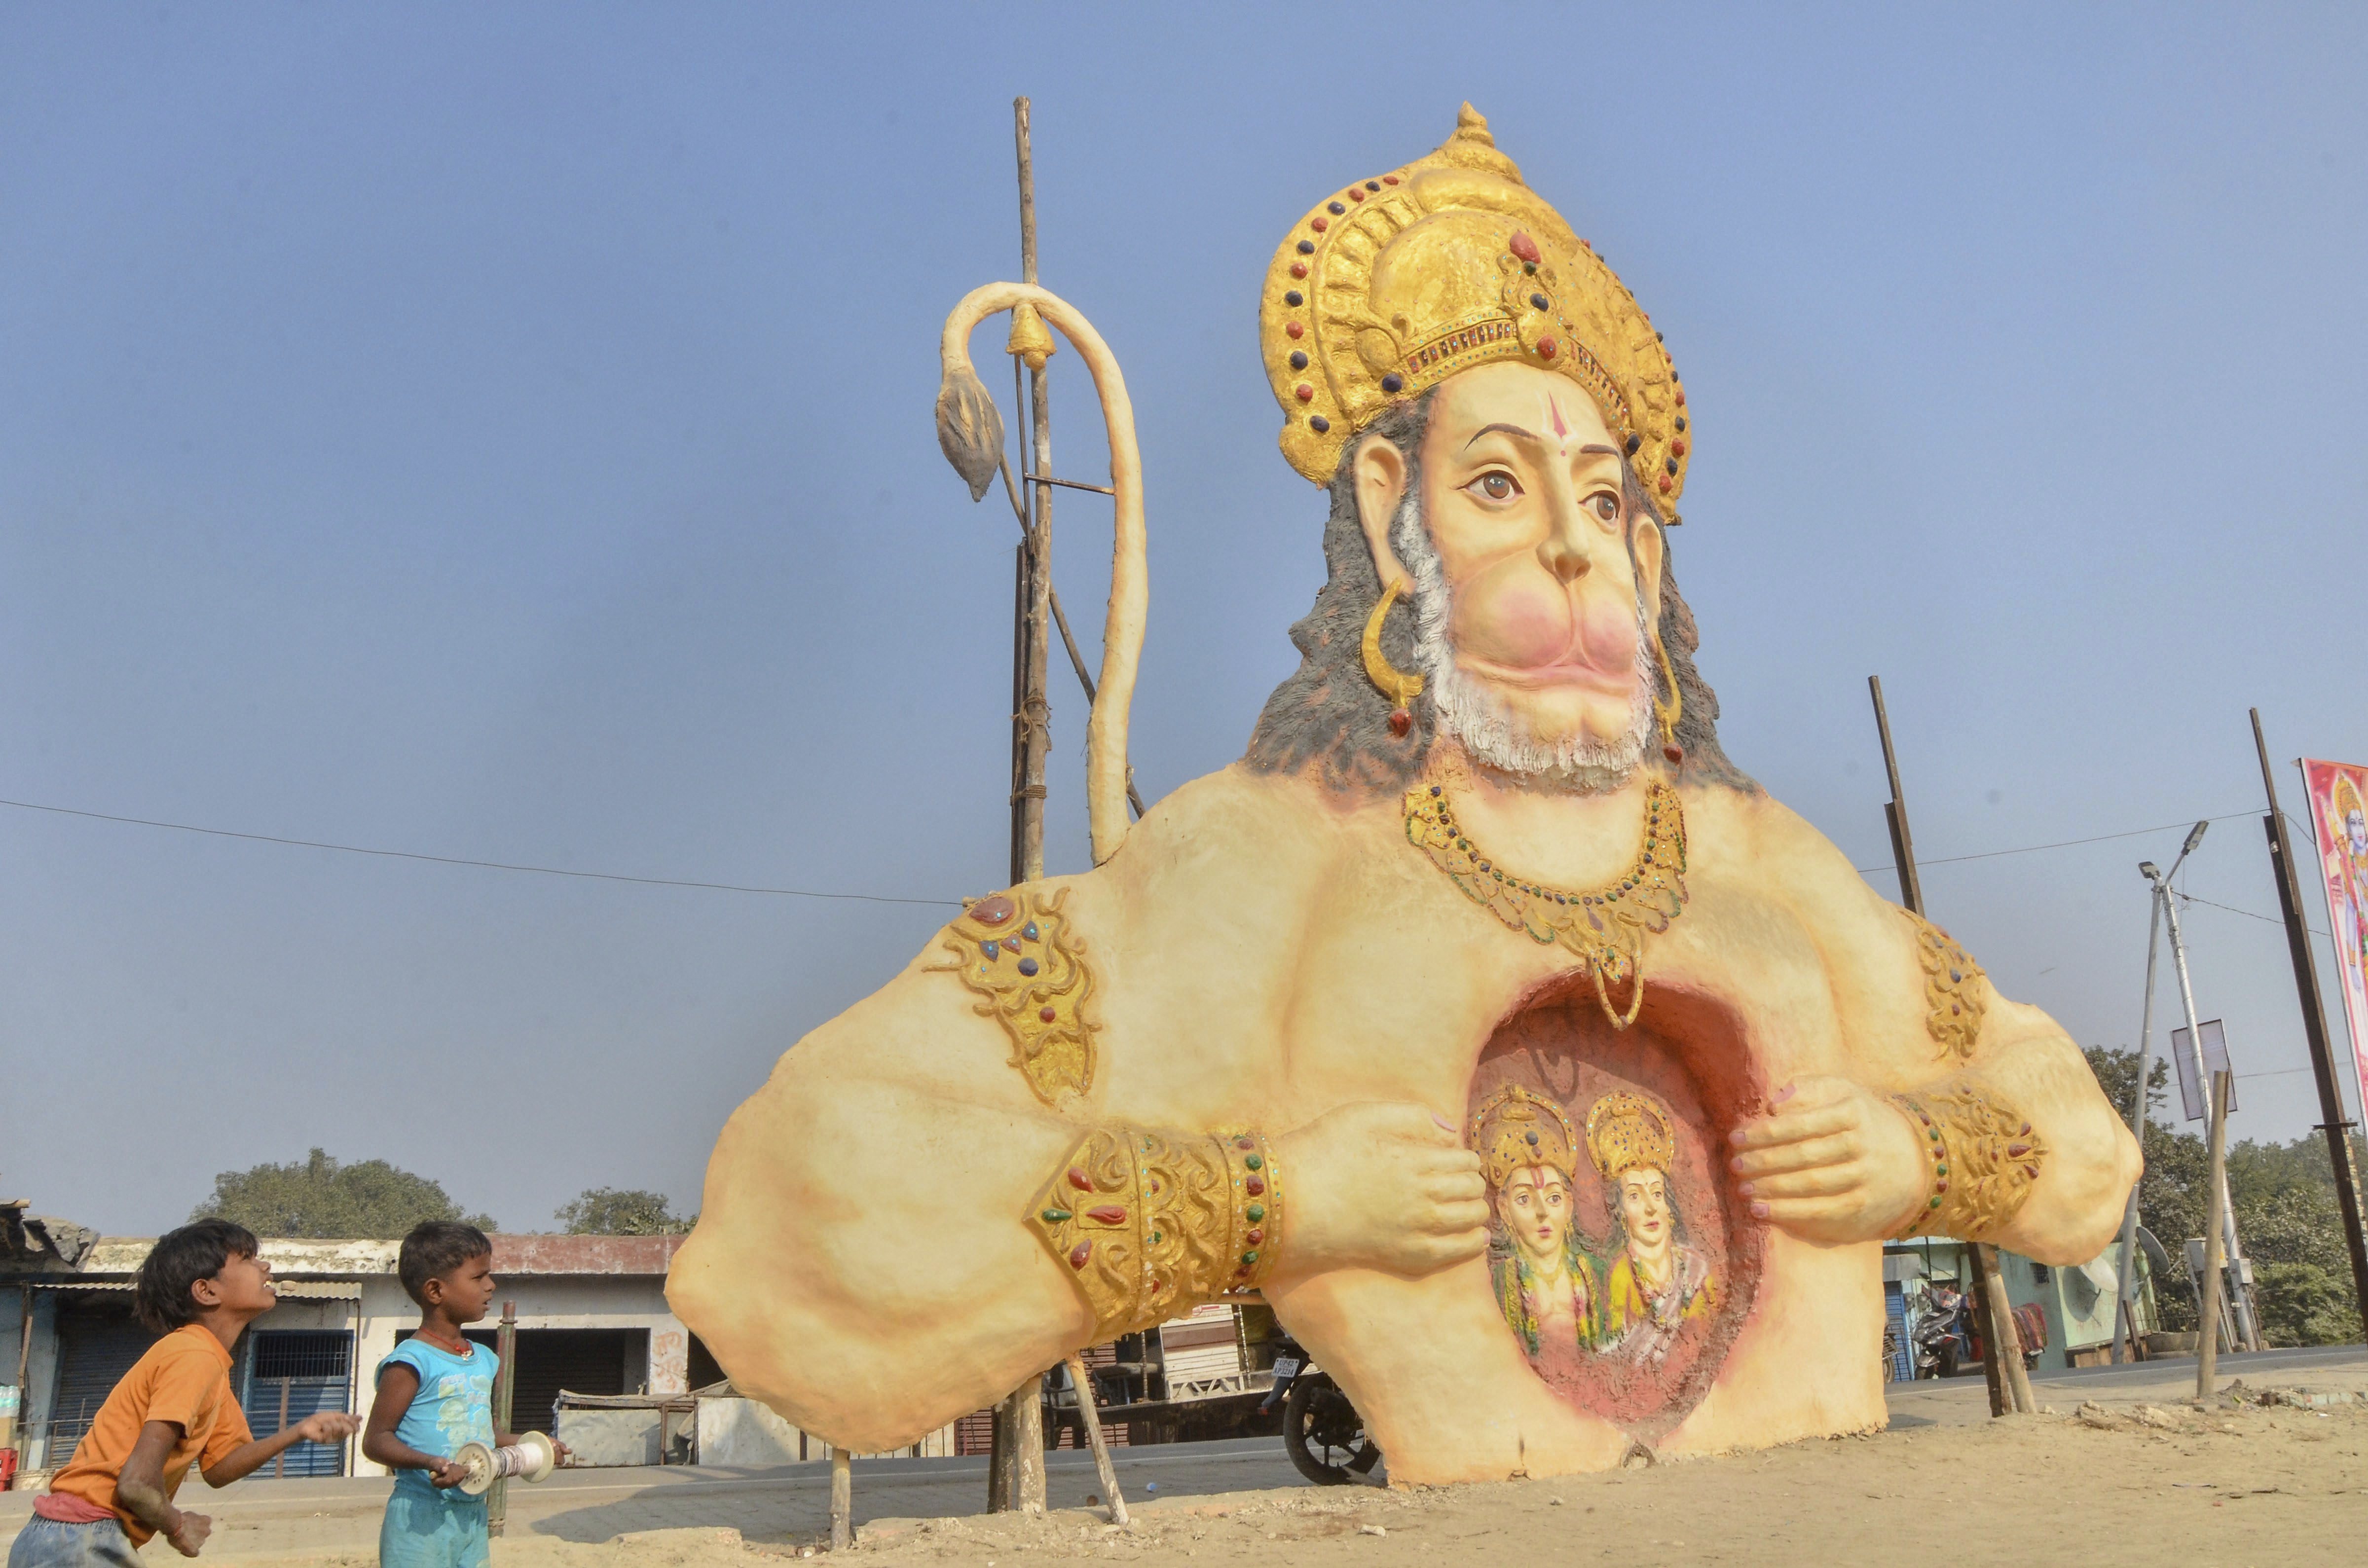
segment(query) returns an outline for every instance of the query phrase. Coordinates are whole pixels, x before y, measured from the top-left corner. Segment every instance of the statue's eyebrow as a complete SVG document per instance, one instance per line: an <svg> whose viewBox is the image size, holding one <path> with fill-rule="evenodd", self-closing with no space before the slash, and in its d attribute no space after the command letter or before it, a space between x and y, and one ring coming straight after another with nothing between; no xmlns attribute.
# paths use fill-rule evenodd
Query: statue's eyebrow
<svg viewBox="0 0 2368 1568"><path fill-rule="evenodd" d="M1466 444L1466 449L1483 437L1492 433L1503 433L1532 443L1543 444L1543 437L1520 426L1505 423L1493 423L1481 427ZM1580 455L1599 455L1615 457L1621 455L1616 448L1600 444L1588 444L1579 449Z"/></svg>
<svg viewBox="0 0 2368 1568"><path fill-rule="evenodd" d="M1492 433L1503 433L1531 442L1541 442L1542 438L1532 432L1513 425L1503 423L1492 423L1480 428L1466 444L1466 449L1483 437Z"/></svg>

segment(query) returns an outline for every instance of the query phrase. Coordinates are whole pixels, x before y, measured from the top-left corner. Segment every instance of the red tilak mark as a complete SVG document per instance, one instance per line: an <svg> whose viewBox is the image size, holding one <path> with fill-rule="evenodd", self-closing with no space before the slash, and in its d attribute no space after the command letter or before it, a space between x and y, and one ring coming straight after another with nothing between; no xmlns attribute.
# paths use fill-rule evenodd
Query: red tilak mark
<svg viewBox="0 0 2368 1568"><path fill-rule="evenodd" d="M1559 408L1558 400L1550 395L1549 401L1553 429L1558 437L1566 439L1569 431Z"/></svg>

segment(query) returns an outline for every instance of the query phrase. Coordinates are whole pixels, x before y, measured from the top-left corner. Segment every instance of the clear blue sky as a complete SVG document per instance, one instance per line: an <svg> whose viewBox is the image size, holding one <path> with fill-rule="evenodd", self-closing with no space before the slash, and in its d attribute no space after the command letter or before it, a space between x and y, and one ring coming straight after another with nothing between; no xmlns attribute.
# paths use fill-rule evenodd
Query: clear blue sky
<svg viewBox="0 0 2368 1568"><path fill-rule="evenodd" d="M1134 757L1147 796L1236 757L1319 577L1320 496L1282 464L1252 333L1258 278L1284 228L1326 188L1429 151L1471 97L1529 176L1622 270L1676 351L1701 435L1676 551L1734 756L1868 868L1889 860L1865 676L1885 677L1922 852L1944 858L2260 810L2246 707L2260 705L2276 751L2368 759L2361 677L2368 364L2368 26L2358 7L1698 8L1369 4L1334 7L31 6L0 19L0 797L266 834L621 873L951 900L1004 877L1010 517L969 501L931 437L938 323L967 288L1017 271L1009 99L1034 96L1044 280L1087 311L1123 359L1144 432L1155 589ZM655 1186L690 1205L713 1131L783 1047L895 971L944 911L542 878L218 839L0 807L0 1188L115 1233L175 1223L226 1169L326 1149L417 1168L520 1230L587 1185ZM2179 832L1929 869L1932 913L2085 1043L2135 1038L2147 908L2135 861L2176 852ZM2280 929L2200 903L2191 915L2198 998L2249 1072L2237 1135L2294 1137L2317 1118ZM2198 897L2274 915L2257 817L2218 824L2188 881ZM1058 580L1089 642L1107 578L1107 504L1072 495L1057 506ZM1056 687L1053 865L1082 868L1081 704ZM1094 477L1100 437L1073 358L1056 361L1056 466Z"/></svg>

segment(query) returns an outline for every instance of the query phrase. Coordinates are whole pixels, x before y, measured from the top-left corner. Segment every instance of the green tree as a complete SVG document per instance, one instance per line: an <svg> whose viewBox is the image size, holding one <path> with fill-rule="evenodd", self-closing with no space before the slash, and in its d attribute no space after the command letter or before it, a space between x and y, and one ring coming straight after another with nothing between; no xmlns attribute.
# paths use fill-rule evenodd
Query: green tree
<svg viewBox="0 0 2368 1568"><path fill-rule="evenodd" d="M377 1159L343 1165L315 1146L302 1164L260 1165L245 1171L219 1173L212 1196L194 1210L191 1219L225 1218L243 1225L259 1236L334 1239L400 1238L419 1222L433 1220L461 1221L489 1232L497 1227L491 1216L464 1214L438 1183Z"/></svg>
<svg viewBox="0 0 2368 1568"><path fill-rule="evenodd" d="M2288 1143L2239 1142L2226 1153L2230 1199L2246 1254L2252 1263L2264 1340L2284 1346L2358 1342L2362 1335L2330 1161L2323 1136L2314 1133ZM2177 1260L2186 1239L2205 1233L2210 1191L2208 1147L2200 1132L2178 1131L2159 1118L2167 1101L2168 1066L2158 1058L2150 1064L2145 1173L2139 1187L2139 1218ZM2136 1075L2135 1052L2090 1047L2084 1054L2117 1111L2128 1116ZM2175 1267L2171 1278L2155 1280L2156 1300L2165 1328L2192 1329L2199 1315L2182 1267ZM2354 1137L2355 1161L2362 1157L2362 1144Z"/></svg>
<svg viewBox="0 0 2368 1568"><path fill-rule="evenodd" d="M667 1196L646 1189L588 1188L556 1211L555 1217L567 1233L619 1235L677 1234L689 1232L698 1216L682 1217L672 1213Z"/></svg>

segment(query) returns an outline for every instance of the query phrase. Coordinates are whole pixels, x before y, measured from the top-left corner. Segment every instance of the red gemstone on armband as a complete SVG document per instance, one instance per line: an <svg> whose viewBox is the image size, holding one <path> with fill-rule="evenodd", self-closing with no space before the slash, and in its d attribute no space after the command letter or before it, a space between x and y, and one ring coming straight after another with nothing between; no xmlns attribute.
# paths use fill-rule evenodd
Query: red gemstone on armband
<svg viewBox="0 0 2368 1568"><path fill-rule="evenodd" d="M1115 1225L1125 1223L1128 1212L1123 1207L1115 1205L1103 1205L1086 1210L1087 1217L1101 1224Z"/></svg>
<svg viewBox="0 0 2368 1568"><path fill-rule="evenodd" d="M1068 1261L1073 1269L1082 1269L1090 1256L1092 1244L1090 1242L1080 1242L1071 1249L1068 1255Z"/></svg>
<svg viewBox="0 0 2368 1568"><path fill-rule="evenodd" d="M1091 1179L1085 1171L1073 1165L1066 1171L1066 1177L1071 1186L1080 1191L1093 1191L1094 1185Z"/></svg>
<svg viewBox="0 0 2368 1568"><path fill-rule="evenodd" d="M998 926L1009 920L1016 912L1016 906L1010 899L1002 895L994 895L978 901L971 906L968 912L972 918L985 926Z"/></svg>
<svg viewBox="0 0 2368 1568"><path fill-rule="evenodd" d="M1266 1190L1266 1184L1260 1176L1251 1176L1245 1180L1245 1191L1251 1197L1262 1196Z"/></svg>

